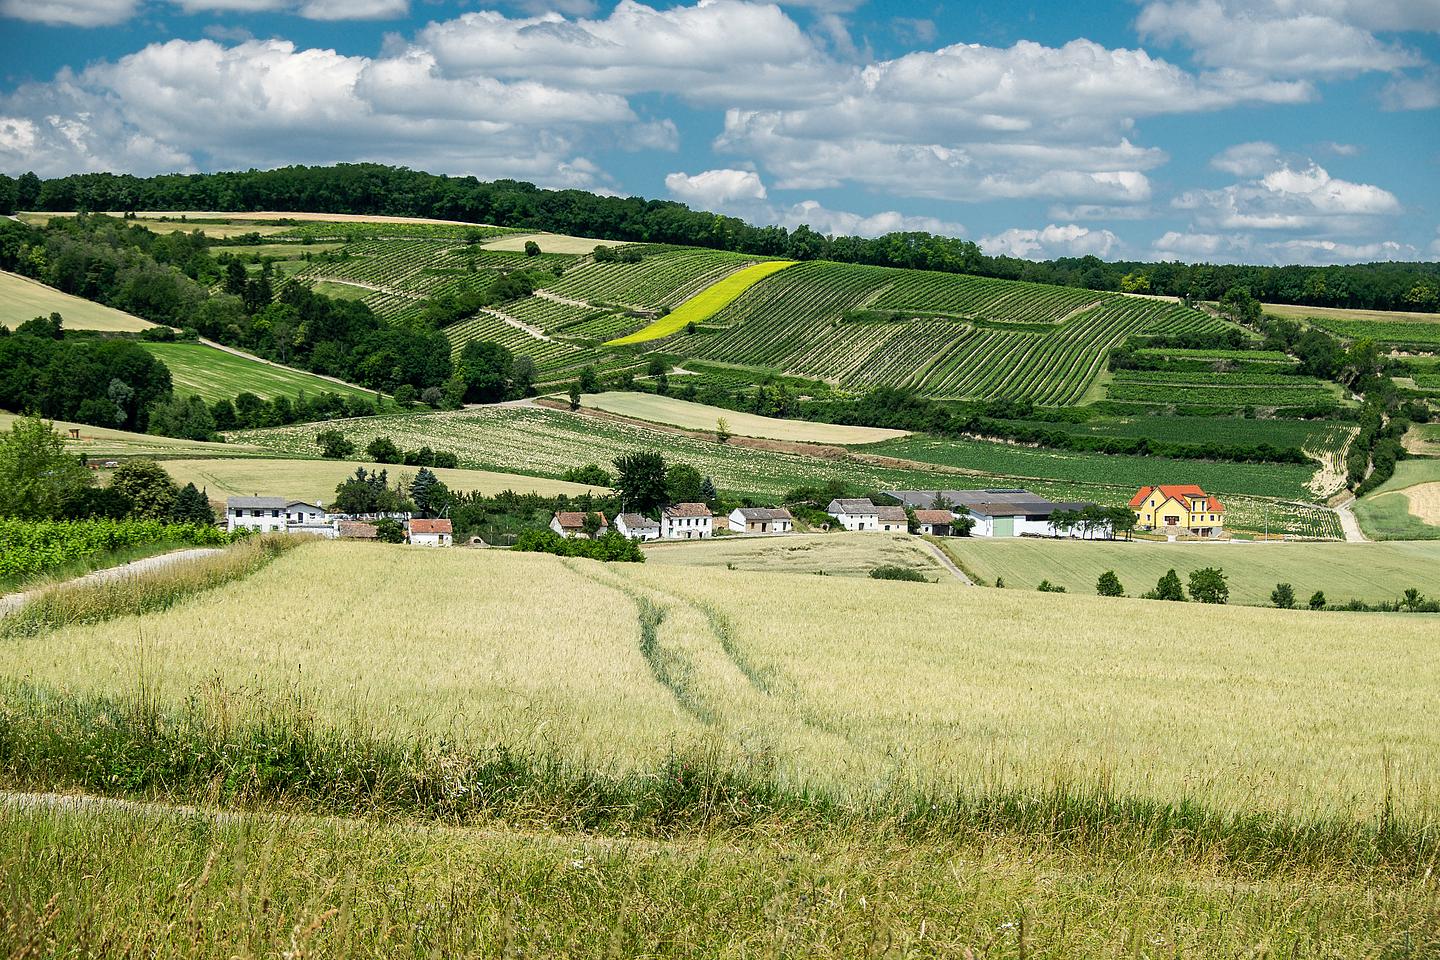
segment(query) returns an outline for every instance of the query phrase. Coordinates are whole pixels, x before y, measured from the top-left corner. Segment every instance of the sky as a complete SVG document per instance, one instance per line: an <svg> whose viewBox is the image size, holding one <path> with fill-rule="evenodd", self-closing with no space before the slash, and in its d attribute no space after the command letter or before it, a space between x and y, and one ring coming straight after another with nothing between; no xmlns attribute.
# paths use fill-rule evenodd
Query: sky
<svg viewBox="0 0 1440 960"><path fill-rule="evenodd" d="M921 229L977 241L986 252L1040 259L1091 254L1104 258L1302 264L1440 259L1440 0L1141 0L972 3L845 0L638 2L626 0L0 0L0 172L51 175L100 170L151 174L374 160L428 171L674 200L758 222L868 236Z"/></svg>

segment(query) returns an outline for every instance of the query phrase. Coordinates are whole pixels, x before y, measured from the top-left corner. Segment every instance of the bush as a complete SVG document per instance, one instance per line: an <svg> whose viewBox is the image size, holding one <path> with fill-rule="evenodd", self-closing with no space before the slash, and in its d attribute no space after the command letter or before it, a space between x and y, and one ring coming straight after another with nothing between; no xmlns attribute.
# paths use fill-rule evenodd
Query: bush
<svg viewBox="0 0 1440 960"><path fill-rule="evenodd" d="M330 459L345 459L351 457L355 451L355 445L337 430L327 430L317 434L314 441L319 446L323 457Z"/></svg>
<svg viewBox="0 0 1440 960"><path fill-rule="evenodd" d="M1037 592L1058 593L1063 593L1067 592L1065 587L1053 584L1047 579L1043 579L1037 587Z"/></svg>
<svg viewBox="0 0 1440 960"><path fill-rule="evenodd" d="M366 447L366 452L372 461L383 464L395 464L401 461L401 451L389 436L380 436L371 440Z"/></svg>
<svg viewBox="0 0 1440 960"><path fill-rule="evenodd" d="M10 578L34 575L75 561L91 559L127 547L168 543L204 546L220 546L235 539L214 526L166 523L156 520L114 520L106 519L69 521L0 519L0 577Z"/></svg>
<svg viewBox="0 0 1440 960"><path fill-rule="evenodd" d="M594 463L569 469L562 475L562 479L566 481L590 486L603 487L609 487L612 481L610 473Z"/></svg>
<svg viewBox="0 0 1440 960"><path fill-rule="evenodd" d="M1288 583L1279 583L1271 593L1271 602L1278 609L1294 609L1296 605L1296 598L1292 585Z"/></svg>
<svg viewBox="0 0 1440 960"><path fill-rule="evenodd" d="M1208 567L1190 573L1188 588L1191 599L1201 603L1224 604L1228 602L1229 588L1222 570L1218 568Z"/></svg>
<svg viewBox="0 0 1440 960"><path fill-rule="evenodd" d="M1317 590L1310 598L1308 605L1311 610L1323 610L1327 604L1327 601L1324 592Z"/></svg>
<svg viewBox="0 0 1440 960"><path fill-rule="evenodd" d="M1111 597L1124 597L1124 588L1115 572L1111 570L1101 574L1097 581L1097 595Z"/></svg>
<svg viewBox="0 0 1440 960"><path fill-rule="evenodd" d="M916 582L930 582L920 571L910 568L893 565L882 565L871 570L869 576L874 579L881 580Z"/></svg>
<svg viewBox="0 0 1440 960"><path fill-rule="evenodd" d="M1155 588L1142 596L1147 599L1151 599L1176 602L1185 602L1186 598L1179 577L1172 567L1167 573L1160 578Z"/></svg>
<svg viewBox="0 0 1440 960"><path fill-rule="evenodd" d="M521 534L511 549L524 552L540 552L569 557L581 557L608 562L644 562L645 557L638 543L613 530L593 539L565 538L551 530L537 530L531 529Z"/></svg>

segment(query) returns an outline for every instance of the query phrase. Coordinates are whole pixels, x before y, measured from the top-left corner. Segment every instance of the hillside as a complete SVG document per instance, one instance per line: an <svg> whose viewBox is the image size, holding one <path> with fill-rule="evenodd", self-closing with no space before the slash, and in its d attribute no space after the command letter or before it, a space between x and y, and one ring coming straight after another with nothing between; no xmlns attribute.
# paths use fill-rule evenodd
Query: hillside
<svg viewBox="0 0 1440 960"><path fill-rule="evenodd" d="M139 332L155 326L147 321L111 307L65 293L28 278L0 270L0 325L13 328L35 317L59 313L65 318L65 326L72 329L111 332Z"/></svg>

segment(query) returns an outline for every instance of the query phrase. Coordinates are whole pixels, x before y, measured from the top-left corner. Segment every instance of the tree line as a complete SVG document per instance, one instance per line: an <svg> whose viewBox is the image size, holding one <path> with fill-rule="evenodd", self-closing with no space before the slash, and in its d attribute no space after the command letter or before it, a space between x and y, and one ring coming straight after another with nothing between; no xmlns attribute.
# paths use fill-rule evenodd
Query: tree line
<svg viewBox="0 0 1440 960"><path fill-rule="evenodd" d="M545 190L527 182L442 176L374 163L194 174L168 174L145 178L124 174L88 173L44 180L29 172L16 180L0 174L0 211L268 210L431 217L634 242L681 244L803 260L825 259L842 262L944 271L1102 290L1162 294L1194 300L1217 300L1228 290L1241 286L1268 302L1374 309L1432 311L1440 308L1440 263L1377 263L1328 267L1161 263L1136 261L1106 262L1092 256L1036 261L985 254L975 242L921 232L898 232L875 238L824 235L808 227L755 226L737 218L690 209L679 202L631 197L606 197L579 190Z"/></svg>

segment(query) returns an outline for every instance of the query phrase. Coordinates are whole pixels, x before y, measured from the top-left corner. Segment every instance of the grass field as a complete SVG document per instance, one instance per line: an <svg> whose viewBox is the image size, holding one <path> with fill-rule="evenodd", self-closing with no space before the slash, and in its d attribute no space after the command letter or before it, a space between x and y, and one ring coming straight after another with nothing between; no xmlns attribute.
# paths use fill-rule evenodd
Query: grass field
<svg viewBox="0 0 1440 960"><path fill-rule="evenodd" d="M54 312L60 313L64 319L63 326L68 329L116 332L136 332L155 326L149 322L122 311L68 294L32 280L6 271L0 271L0 324L12 329L37 316L48 316Z"/></svg>
<svg viewBox="0 0 1440 960"><path fill-rule="evenodd" d="M247 391L267 400L283 395L293 398L303 392L311 397L326 392L374 400L375 393L352 385L337 383L303 371L237 355L201 343L145 343L141 345L170 368L175 394L180 395L196 394L209 402L234 398L237 394Z"/></svg>
<svg viewBox="0 0 1440 960"><path fill-rule="evenodd" d="M868 577L871 571L880 566L895 565L917 570L931 580L939 579L941 585L959 583L918 538L907 535L876 533L851 535L831 534L797 534L760 538L724 538L701 542L659 543L646 547L647 563L659 566L678 566L847 577Z"/></svg>
<svg viewBox="0 0 1440 960"><path fill-rule="evenodd" d="M1366 535L1377 540L1440 540L1440 517L1436 513L1436 485L1440 483L1440 460L1412 459L1399 462L1391 479L1356 502L1353 508L1356 517Z"/></svg>
<svg viewBox="0 0 1440 960"><path fill-rule="evenodd" d="M584 406L655 423L695 430L715 431L718 419L725 419L731 433L738 436L827 444L867 444L906 436L908 431L822 423L766 417L663 396L625 391L615 391L586 396L581 400Z"/></svg>
<svg viewBox="0 0 1440 960"><path fill-rule="evenodd" d="M1099 574L1113 569L1132 597L1150 590L1168 569L1176 569L1183 583L1191 571L1213 565L1226 571L1233 604L1270 605L1270 593L1278 582L1290 582L1302 604L1317 590L1323 590L1331 604L1356 598L1371 602L1395 599L1411 586L1430 596L1440 594L1440 544L1278 543L1176 543L964 538L941 541L962 566L990 584L1002 577L1007 589L1032 590L1045 578L1075 594L1093 595Z"/></svg>
<svg viewBox="0 0 1440 960"><path fill-rule="evenodd" d="M336 486L361 466L369 470L387 469L392 481L405 476L413 477L418 468L395 465L314 460L241 459L233 460L215 459L165 460L163 466L179 484L191 482L206 490L212 499L241 495L276 495L328 502L334 499ZM538 493L545 496L576 495L599 489L562 481L475 470L440 468L430 468L454 493L477 491L488 496L507 490Z"/></svg>
<svg viewBox="0 0 1440 960"><path fill-rule="evenodd" d="M931 787L987 791L1103 781L1120 796L1190 801L1217 810L1370 818L1388 801L1397 816L1435 815L1440 777L1440 728L1431 722L1440 703L1432 620L1421 616L1315 614L1231 607L1196 610L1146 602L781 574L594 563L495 551L431 551L329 542L294 550L248 576L153 613L8 639L0 648L0 677L24 678L64 693L121 693L135 689L142 660L147 686L161 703L178 704L191 696L223 708L234 724L267 706L298 702L319 722L396 736L443 736L460 748L499 745L619 772L659 763L680 743L706 741L734 762L766 765L786 788L824 790L855 799ZM445 609L416 632L415 611Z"/></svg>
<svg viewBox="0 0 1440 960"><path fill-rule="evenodd" d="M72 453L84 454L92 458L145 456L158 458L215 456L235 458L253 456L274 456L269 451L242 443L222 443L188 440L156 436L56 420L50 421L66 440L65 448ZM8 431L16 418L14 414L0 412L0 431ZM69 439L68 432L71 428L80 430L80 438L76 440Z"/></svg>
<svg viewBox="0 0 1440 960"><path fill-rule="evenodd" d="M1440 314L1418 312L1373 310L1264 303L1262 307L1265 313L1291 319L1320 318L1340 320L1422 322L1440 323Z"/></svg>
<svg viewBox="0 0 1440 960"><path fill-rule="evenodd" d="M607 342L609 346L636 344L671 336L684 330L691 323L702 323L730 304L761 280L794 265L792 261L764 261L734 272L687 300L666 316L632 334Z"/></svg>
<svg viewBox="0 0 1440 960"><path fill-rule="evenodd" d="M540 232L536 233L515 233L482 243L483 249L508 252L523 252L526 242L535 241L540 247L542 253L551 254L583 255L592 253L597 246L612 246L623 245L624 241L604 240Z"/></svg>

